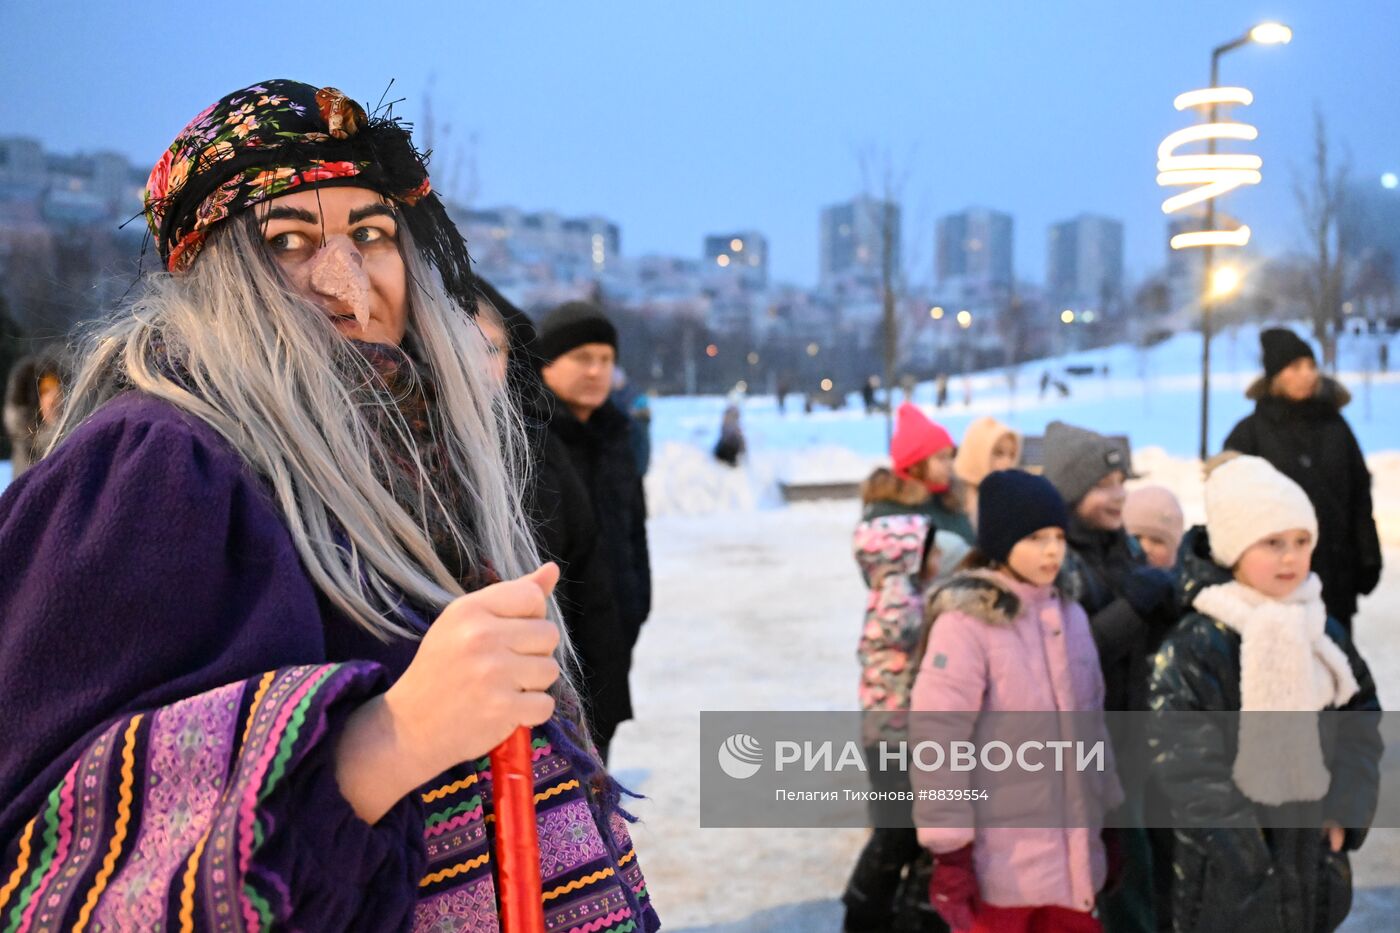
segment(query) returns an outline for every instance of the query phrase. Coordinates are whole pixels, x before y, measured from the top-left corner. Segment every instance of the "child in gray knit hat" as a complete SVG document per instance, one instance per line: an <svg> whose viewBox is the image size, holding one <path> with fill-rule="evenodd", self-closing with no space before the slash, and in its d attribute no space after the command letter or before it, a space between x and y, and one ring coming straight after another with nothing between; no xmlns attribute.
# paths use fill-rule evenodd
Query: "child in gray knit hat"
<svg viewBox="0 0 1400 933"><path fill-rule="evenodd" d="M1065 570L1089 619L1105 683L1105 710L1136 711L1146 710L1151 657L1177 619L1173 579L1166 571L1149 566L1139 544L1124 530L1125 481L1133 476L1129 449L1123 441L1057 421L1047 426L1044 437L1044 474L1062 495L1070 509ZM1103 899L1107 927L1138 928L1157 913L1152 884L1152 850L1144 830L1123 829L1120 836L1125 864L1122 883L1116 893ZM1146 747L1140 735L1113 735L1120 775L1129 795L1128 807L1137 811L1142 805L1140 775L1146 764Z"/></svg>

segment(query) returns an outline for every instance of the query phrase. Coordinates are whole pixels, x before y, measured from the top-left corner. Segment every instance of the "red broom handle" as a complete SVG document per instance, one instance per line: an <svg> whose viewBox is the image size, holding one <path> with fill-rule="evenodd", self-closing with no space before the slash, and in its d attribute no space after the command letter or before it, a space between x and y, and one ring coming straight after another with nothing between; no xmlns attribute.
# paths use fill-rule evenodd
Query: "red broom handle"
<svg viewBox="0 0 1400 933"><path fill-rule="evenodd" d="M490 753L496 821L496 843L503 933L544 933L545 929L534 793L531 732L522 725Z"/></svg>

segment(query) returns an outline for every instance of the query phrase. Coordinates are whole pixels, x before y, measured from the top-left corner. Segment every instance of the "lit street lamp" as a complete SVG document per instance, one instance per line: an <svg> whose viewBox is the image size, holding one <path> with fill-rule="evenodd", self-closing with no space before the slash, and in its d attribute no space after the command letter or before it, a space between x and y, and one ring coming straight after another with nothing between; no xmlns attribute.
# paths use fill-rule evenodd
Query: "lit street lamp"
<svg viewBox="0 0 1400 933"><path fill-rule="evenodd" d="M1212 306L1215 299L1223 296L1216 293L1213 272L1213 245L1207 243L1203 248L1202 349L1202 388L1200 458L1204 461L1209 457L1209 438L1210 348L1212 333ZM1226 53L1251 43L1266 45L1288 44L1292 36L1292 30L1282 24L1267 22L1256 26L1247 33L1212 50L1211 61L1210 89L1219 87L1219 60ZM1205 212L1205 231L1215 231L1215 197L1206 199ZM1207 124L1217 124L1217 102L1213 99L1209 106ZM1207 138L1207 154L1213 158L1216 153L1216 137L1212 135ZM1238 285L1239 277L1237 271L1234 275L1234 286Z"/></svg>
<svg viewBox="0 0 1400 933"><path fill-rule="evenodd" d="M1223 266L1214 270L1209 285L1210 296L1213 301L1219 301L1229 297L1237 291L1242 283L1242 275L1236 267L1230 266Z"/></svg>

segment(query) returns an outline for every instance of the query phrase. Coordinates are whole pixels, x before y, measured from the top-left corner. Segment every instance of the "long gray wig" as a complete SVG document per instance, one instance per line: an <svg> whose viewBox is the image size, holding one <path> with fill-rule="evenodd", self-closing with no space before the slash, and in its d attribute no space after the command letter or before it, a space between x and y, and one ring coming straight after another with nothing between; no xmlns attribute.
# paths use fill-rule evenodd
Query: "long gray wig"
<svg viewBox="0 0 1400 933"><path fill-rule="evenodd" d="M164 399L215 427L268 482L301 558L317 587L345 614L381 639L418 636L399 621L394 608L401 597L438 612L463 591L435 552L428 530L395 501L373 466L388 455L383 441L361 412L365 396L354 383L376 375L318 307L291 290L263 245L253 214L220 226L188 273L150 275L142 292L94 329L84 342L55 444L70 434L107 399L127 387ZM436 271L422 258L401 222L398 234L410 284L407 333L418 348L439 402L430 415L447 459L439 482L456 483L472 516L468 527L443 508L460 553L483 555L504 580L529 573L540 559L522 510L522 494L529 477L519 416L502 388L492 379L487 342L472 320L447 294ZM384 405L383 418L402 438L401 450L414 451L409 429L393 405ZM559 654L565 672L576 670L573 652L564 633ZM566 672L555 692L578 704ZM438 495L426 480L423 495Z"/></svg>

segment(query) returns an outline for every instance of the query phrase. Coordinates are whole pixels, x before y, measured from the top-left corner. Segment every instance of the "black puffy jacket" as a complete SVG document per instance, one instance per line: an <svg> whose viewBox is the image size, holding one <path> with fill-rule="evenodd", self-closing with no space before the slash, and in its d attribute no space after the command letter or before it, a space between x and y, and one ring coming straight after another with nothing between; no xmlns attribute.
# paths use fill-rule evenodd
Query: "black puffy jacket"
<svg viewBox="0 0 1400 933"><path fill-rule="evenodd" d="M1357 607L1357 596L1370 593L1377 584L1382 569L1382 555L1372 510L1371 477L1355 436L1340 411L1350 402L1350 393L1334 379L1322 377L1315 397L1299 402L1271 395L1266 380L1255 381L1246 394L1256 401L1256 411L1239 422L1226 439L1224 448L1262 457L1301 486L1316 509L1320 535L1313 556L1313 568L1323 583L1323 598L1329 613L1348 627Z"/></svg>
<svg viewBox="0 0 1400 933"><path fill-rule="evenodd" d="M1146 567L1146 559L1136 541L1124 531L1103 531L1089 528L1078 517L1072 517L1067 536L1068 551L1064 571L1089 618L1105 682L1105 711L1139 711L1147 709L1148 663L1167 631L1175 624L1178 614L1169 591L1165 591L1163 601L1145 616L1139 615L1123 596L1125 576Z"/></svg>
<svg viewBox="0 0 1400 933"><path fill-rule="evenodd" d="M1352 713L1324 743L1324 755L1332 780L1332 792L1316 804L1290 805L1289 815L1247 799L1233 781L1232 770L1237 748L1237 730L1220 727L1229 719L1154 717L1148 729L1154 779L1169 801L1175 829L1172 904L1174 929L1186 933L1319 933L1337 928L1350 906L1351 872L1345 851L1360 846L1377 806L1382 745L1379 729L1379 703L1371 674L1343 628L1330 618L1325 632L1345 651L1360 689L1343 709ZM1240 711L1240 635L1212 617L1190 610L1164 642L1155 662L1149 699L1153 712ZM1189 531L1179 555L1182 599L1189 610L1201 589L1231 580L1230 572L1212 561L1204 528ZM1278 828L1281 824L1319 826L1327 818L1348 829L1345 850L1334 855L1317 828Z"/></svg>

